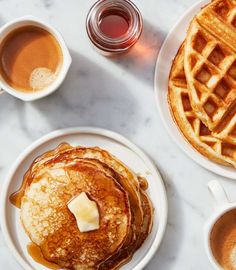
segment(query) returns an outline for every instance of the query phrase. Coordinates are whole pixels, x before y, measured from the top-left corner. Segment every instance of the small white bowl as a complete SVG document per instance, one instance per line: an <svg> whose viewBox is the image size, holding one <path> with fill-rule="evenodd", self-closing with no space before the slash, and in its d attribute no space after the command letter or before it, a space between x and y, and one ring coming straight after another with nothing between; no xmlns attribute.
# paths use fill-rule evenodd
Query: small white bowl
<svg viewBox="0 0 236 270"><path fill-rule="evenodd" d="M39 91L28 93L22 92L15 89L10 86L0 77L0 86L2 90L24 101L32 101L46 96L57 90L64 80L66 76L72 61L69 51L60 33L53 27L47 23L33 16L26 16L19 18L15 19L3 25L0 29L0 44L9 33L20 27L30 25L37 26L41 28L46 30L54 36L58 42L62 50L63 58L62 66L56 78L50 85Z"/></svg>

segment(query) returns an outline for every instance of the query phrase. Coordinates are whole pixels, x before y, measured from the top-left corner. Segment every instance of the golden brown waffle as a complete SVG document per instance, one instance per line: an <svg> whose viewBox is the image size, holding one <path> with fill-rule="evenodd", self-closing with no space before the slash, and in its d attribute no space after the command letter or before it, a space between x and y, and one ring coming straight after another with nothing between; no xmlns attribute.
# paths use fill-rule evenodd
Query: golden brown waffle
<svg viewBox="0 0 236 270"><path fill-rule="evenodd" d="M190 102L189 93L190 92L187 85L184 68L184 45L182 45L177 54L173 63L172 68L170 73L169 82L168 99L172 114L178 126L182 133L185 137L190 143L193 147L206 157L218 163L226 165L230 165L236 167L236 146L232 144L224 142L220 139L214 136L213 134L205 125L200 119L193 109Z"/></svg>
<svg viewBox="0 0 236 270"><path fill-rule="evenodd" d="M186 73L186 77L190 93L191 104L196 114L209 129L214 132L215 136L227 142L236 144L236 1L222 0L215 0L201 11L193 20L188 31L186 40L184 61L184 65Z"/></svg>

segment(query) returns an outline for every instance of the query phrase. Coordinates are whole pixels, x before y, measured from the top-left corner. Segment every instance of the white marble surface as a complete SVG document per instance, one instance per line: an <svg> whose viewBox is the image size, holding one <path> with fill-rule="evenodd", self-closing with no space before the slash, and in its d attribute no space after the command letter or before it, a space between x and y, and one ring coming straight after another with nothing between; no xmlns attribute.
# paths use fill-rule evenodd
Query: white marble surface
<svg viewBox="0 0 236 270"><path fill-rule="evenodd" d="M44 99L31 103L25 103L4 93L0 98L0 183L4 182L4 177L11 164L22 150L39 137L55 129L81 125L102 127L116 131L126 136L140 146L152 157L162 174L166 184L169 202L169 218L167 230L164 240L158 252L147 267L148 270L205 270L212 269L205 254L203 244L203 224L212 211L212 202L206 187L207 182L213 178L219 178L213 174L200 167L183 154L168 136L161 122L155 106L153 88L154 68L157 54L164 39L170 29L187 8L194 4L197 0L138 0L134 1L141 10L144 20L144 32L139 43L128 55L115 59L108 59L100 55L90 46L85 29L85 17L94 0L0 0L0 25L13 18L28 14L38 16L56 26L62 33L71 51L73 63L68 76L59 91ZM0 232L0 269L16 270L20 268L6 247ZM236 198L234 188L236 184L232 181L220 178L229 194L232 200Z"/></svg>

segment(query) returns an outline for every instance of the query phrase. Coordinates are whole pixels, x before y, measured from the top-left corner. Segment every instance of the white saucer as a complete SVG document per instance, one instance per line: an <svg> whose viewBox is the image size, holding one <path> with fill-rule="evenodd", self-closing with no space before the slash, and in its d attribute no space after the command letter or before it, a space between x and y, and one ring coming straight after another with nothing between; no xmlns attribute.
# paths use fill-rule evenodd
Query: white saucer
<svg viewBox="0 0 236 270"><path fill-rule="evenodd" d="M163 238L166 226L168 209L167 208L167 201L165 188L161 177L155 166L142 150L125 138L118 134L110 131L94 128L84 127L82 128L72 128L53 132L43 137L35 142L30 146L20 155L11 168L3 186L1 197L1 226L7 244L18 261L25 270L42 270L47 268L35 262L29 255L26 248L30 241L23 229L19 219L19 210L9 202L9 196L19 188L24 174L32 162L36 157L49 150L54 148L63 142L67 142L73 145L90 146L98 146L109 151L121 160L137 173L146 176L149 183L149 188L148 192L155 208L154 217L154 224L152 232L144 244L135 254L134 258L126 265L121 268L123 270L142 270L150 260L157 250Z"/></svg>
<svg viewBox="0 0 236 270"><path fill-rule="evenodd" d="M186 36L186 32L190 23L192 19L200 9L203 6L210 2L205 0L199 2L190 8L177 23L172 29L168 35L161 49L157 60L155 74L155 93L157 106L163 122L166 128L173 139L178 146L191 158L196 162L205 168L219 175L233 179L236 179L236 169L218 164L213 162L206 158L195 150L185 139L174 122L170 112L167 100L168 83L169 73L171 68L172 62L180 46L184 40Z"/></svg>

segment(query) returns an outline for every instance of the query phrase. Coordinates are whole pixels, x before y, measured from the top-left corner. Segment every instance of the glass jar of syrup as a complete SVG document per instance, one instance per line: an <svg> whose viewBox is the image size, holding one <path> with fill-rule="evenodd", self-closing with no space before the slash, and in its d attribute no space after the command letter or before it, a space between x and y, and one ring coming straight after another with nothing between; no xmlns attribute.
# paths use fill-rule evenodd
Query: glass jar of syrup
<svg viewBox="0 0 236 270"><path fill-rule="evenodd" d="M94 45L104 54L110 56L127 51L131 47L136 43L139 38L142 31L142 18L140 13L138 9L131 1L127 0L99 0L93 5L88 14L86 23L88 36Z"/></svg>

